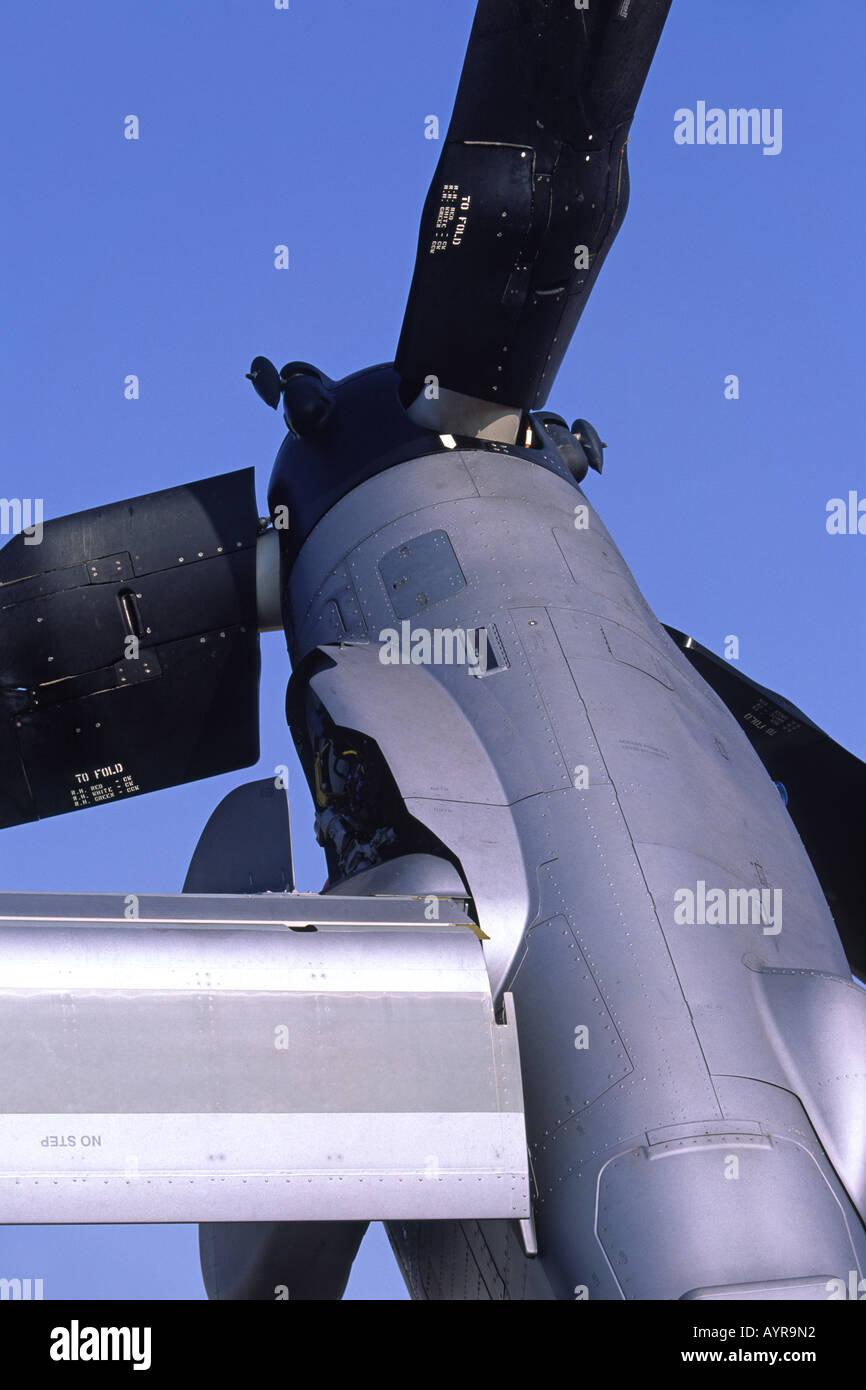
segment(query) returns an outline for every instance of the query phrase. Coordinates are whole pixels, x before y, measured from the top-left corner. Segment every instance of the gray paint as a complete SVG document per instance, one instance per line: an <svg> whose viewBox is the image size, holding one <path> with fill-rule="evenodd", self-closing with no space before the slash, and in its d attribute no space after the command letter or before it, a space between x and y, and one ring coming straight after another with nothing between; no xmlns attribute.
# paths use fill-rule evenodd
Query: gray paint
<svg viewBox="0 0 866 1390"><path fill-rule="evenodd" d="M4 894L0 896L0 1015L4 1043L0 1056L0 1222L181 1221L358 1220L484 1214L520 1218L528 1215L526 1146L514 1012L496 1023L481 948L460 903L439 897L439 921L427 921L425 898L262 894L245 898L199 895L137 899L138 923L125 922L113 895ZM442 884L454 870L421 860ZM318 930L291 931L313 920Z"/></svg>
<svg viewBox="0 0 866 1390"><path fill-rule="evenodd" d="M525 1297L678 1298L749 1285L792 1299L865 1265L866 1235L853 1203L863 1201L866 1145L863 1124L865 999L851 984L845 955L810 863L774 786L740 728L657 623L607 532L581 492L542 468L499 452L463 450L401 464L362 484L323 518L302 549L289 580L293 664L323 645L333 663L312 682L335 720L377 739L410 810L456 855L479 914L492 993L512 989L521 1023L521 1053L540 1254L529 1261L516 1228L483 1222L391 1226L392 1241L415 1297ZM384 557L444 531L467 584L425 608L425 626L496 628L509 664L484 681L455 666L388 666L379 661L379 633L395 621L379 570ZM765 921L713 925L677 921L677 893L711 889L782 891L782 930ZM347 578L363 624L343 646L327 612L327 595ZM589 1048L573 1045L580 1025L589 1027Z"/></svg>

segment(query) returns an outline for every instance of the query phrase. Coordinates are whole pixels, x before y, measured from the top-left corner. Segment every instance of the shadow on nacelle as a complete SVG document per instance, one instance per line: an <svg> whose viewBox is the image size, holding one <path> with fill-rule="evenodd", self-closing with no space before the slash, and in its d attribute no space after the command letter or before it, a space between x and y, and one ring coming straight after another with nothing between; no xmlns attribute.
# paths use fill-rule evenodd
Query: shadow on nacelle
<svg viewBox="0 0 866 1390"><path fill-rule="evenodd" d="M712 687L745 732L773 781L777 783L822 887L852 969L861 979L866 978L866 764L824 734L801 710L777 694L757 684L712 652L675 628L666 629L703 679Z"/></svg>

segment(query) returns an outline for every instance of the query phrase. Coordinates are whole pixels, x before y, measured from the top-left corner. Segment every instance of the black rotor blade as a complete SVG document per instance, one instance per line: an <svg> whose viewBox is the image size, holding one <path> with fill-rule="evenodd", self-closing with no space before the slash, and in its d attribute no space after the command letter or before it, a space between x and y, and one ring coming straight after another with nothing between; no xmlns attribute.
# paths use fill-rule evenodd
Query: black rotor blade
<svg viewBox="0 0 866 1390"><path fill-rule="evenodd" d="M433 375L441 386L474 397L529 409L543 405L601 264L624 217L628 195L626 143L633 114L672 0L593 0L585 10L563 0L479 0L446 142L424 206L415 269L396 359L402 378L420 384Z"/></svg>

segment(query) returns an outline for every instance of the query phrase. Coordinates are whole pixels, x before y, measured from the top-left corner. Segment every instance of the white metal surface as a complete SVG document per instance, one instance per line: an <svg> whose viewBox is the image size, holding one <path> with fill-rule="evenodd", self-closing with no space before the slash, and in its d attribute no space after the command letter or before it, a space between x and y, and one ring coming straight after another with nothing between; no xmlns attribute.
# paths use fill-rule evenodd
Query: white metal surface
<svg viewBox="0 0 866 1390"><path fill-rule="evenodd" d="M0 894L0 1223L526 1217L529 1209L522 1091L514 1021L496 1023L481 946L460 903L447 899L322 897L310 894L138 896L132 921L127 900L110 895Z"/></svg>

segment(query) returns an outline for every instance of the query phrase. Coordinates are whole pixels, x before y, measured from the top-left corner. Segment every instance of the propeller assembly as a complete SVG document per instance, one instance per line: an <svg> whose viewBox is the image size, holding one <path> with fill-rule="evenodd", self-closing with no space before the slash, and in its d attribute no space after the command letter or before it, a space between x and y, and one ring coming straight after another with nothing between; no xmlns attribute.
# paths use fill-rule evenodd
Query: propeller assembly
<svg viewBox="0 0 866 1390"><path fill-rule="evenodd" d="M397 370L405 380L420 383L432 377L453 392L527 411L543 406L604 259L624 218L628 199L627 140L635 109L670 7L670 0L611 1L583 8L547 0L479 0L445 145L423 209L414 274L396 357Z"/></svg>
<svg viewBox="0 0 866 1390"><path fill-rule="evenodd" d="M546 0L479 0L450 124L422 213L415 266L394 364L400 396L412 423L435 438L472 438L520 448L528 437L531 411L546 429L573 479L579 483L590 468L602 472L604 445L588 421L577 419L569 431L564 418L541 411L602 264L624 217L628 199L627 142L635 110L672 0L602 0L585 9ZM342 388L308 363L292 362L279 371L266 357L255 357L248 374L258 395L274 410L280 403L292 439L317 444L322 427L343 409ZM368 436L383 441L388 430L381 428Z"/></svg>

